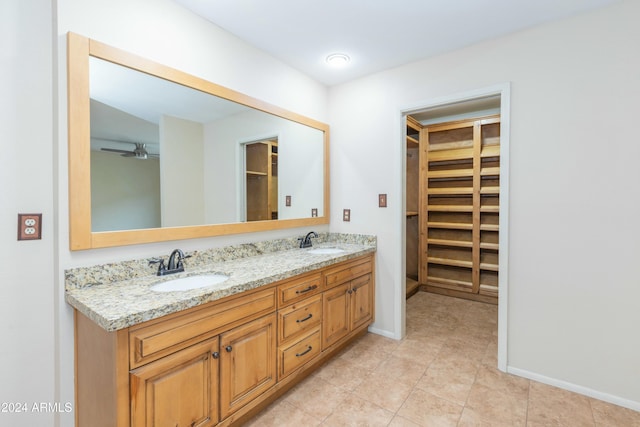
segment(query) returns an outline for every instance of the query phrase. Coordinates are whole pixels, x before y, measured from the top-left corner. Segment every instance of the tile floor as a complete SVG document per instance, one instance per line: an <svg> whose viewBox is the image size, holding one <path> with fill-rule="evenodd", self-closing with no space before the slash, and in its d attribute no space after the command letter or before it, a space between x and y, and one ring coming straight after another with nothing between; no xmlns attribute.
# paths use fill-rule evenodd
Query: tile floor
<svg viewBox="0 0 640 427"><path fill-rule="evenodd" d="M372 334L368 334L344 350L335 358L275 402L247 424L251 427L321 426L326 427L353 426L528 426L613 426L617 427L640 426L640 413L533 381L503 373L497 370L497 306L420 292L407 300L407 337L398 341Z"/></svg>

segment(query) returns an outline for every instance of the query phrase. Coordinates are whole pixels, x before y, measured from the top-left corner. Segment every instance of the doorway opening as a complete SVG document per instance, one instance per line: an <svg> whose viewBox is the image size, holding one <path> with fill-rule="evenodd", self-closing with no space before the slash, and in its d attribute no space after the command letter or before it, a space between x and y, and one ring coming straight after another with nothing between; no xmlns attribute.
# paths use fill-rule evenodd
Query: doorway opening
<svg viewBox="0 0 640 427"><path fill-rule="evenodd" d="M243 220L248 221L278 220L278 141L277 137L242 144L243 152L243 176L244 180L243 184L244 194L243 200L244 204L243 215Z"/></svg>
<svg viewBox="0 0 640 427"><path fill-rule="evenodd" d="M508 224L509 85L503 85L483 90L433 101L403 112L404 120L405 141L403 145L405 214L403 219L404 239L403 243L405 276L401 282L406 284L400 292L406 299L417 292L427 292L490 303L498 305L498 368L506 372L507 364L506 344ZM404 305L402 317L405 323Z"/></svg>

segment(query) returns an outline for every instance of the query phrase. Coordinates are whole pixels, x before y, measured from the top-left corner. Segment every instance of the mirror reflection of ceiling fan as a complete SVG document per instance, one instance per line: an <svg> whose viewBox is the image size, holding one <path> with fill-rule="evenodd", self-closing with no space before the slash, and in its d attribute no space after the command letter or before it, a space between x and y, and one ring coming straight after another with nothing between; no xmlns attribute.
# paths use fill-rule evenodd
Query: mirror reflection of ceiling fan
<svg viewBox="0 0 640 427"><path fill-rule="evenodd" d="M143 160L151 158L159 158L158 154L149 153L146 148L146 143L141 143L122 141L116 141L122 143L126 143L135 145L135 148L132 150L126 150L111 148L100 148L101 152L102 151L117 153L124 157L132 157Z"/></svg>

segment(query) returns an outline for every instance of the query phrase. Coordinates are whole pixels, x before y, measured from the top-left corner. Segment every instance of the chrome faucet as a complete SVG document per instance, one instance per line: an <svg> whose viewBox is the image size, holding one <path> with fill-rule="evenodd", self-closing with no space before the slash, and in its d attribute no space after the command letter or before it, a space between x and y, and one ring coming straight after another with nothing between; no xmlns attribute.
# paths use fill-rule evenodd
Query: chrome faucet
<svg viewBox="0 0 640 427"><path fill-rule="evenodd" d="M311 231L303 238L297 238L300 242L300 248L307 248L312 247L311 237L318 238L318 234L316 232L312 231Z"/></svg>
<svg viewBox="0 0 640 427"><path fill-rule="evenodd" d="M158 263L157 275L160 276L182 272L184 271L183 259L190 257L190 255L185 255L183 251L179 249L176 249L172 251L168 260L168 263L165 267L164 259L159 258L153 259L149 261L149 265Z"/></svg>

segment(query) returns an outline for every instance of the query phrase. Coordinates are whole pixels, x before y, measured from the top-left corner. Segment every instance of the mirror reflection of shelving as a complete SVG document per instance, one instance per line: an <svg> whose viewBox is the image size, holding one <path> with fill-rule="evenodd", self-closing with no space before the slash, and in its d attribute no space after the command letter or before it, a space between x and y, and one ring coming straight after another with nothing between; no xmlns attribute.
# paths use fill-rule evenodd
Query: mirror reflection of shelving
<svg viewBox="0 0 640 427"><path fill-rule="evenodd" d="M256 221L278 219L278 166L277 139L272 139L245 144L245 162L246 180L245 184L246 192L246 215L247 221Z"/></svg>

